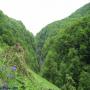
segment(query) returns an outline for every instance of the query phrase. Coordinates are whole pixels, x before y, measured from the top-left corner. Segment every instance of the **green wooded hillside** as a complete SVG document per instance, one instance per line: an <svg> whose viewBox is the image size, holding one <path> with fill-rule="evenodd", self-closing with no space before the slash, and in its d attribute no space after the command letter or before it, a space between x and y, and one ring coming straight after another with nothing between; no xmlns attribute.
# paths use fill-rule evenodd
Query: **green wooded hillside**
<svg viewBox="0 0 90 90"><path fill-rule="evenodd" d="M41 71L42 75L50 81L57 85L58 86L65 90L65 88L69 88L69 90L73 90L72 88L76 88L74 90L80 90L85 89L83 90L88 90L90 89L89 85L90 87L90 59L89 61L90 55L90 46L89 48L90 42L90 29L89 31L90 25L90 17L85 17L87 18L83 18L79 21L78 21L71 26L64 30L60 30L60 32L55 36L51 38L48 38L48 39L44 45L43 49L42 50L43 56L45 61L42 67L43 67ZM69 79L71 80L68 80Z"/></svg>
<svg viewBox="0 0 90 90"><path fill-rule="evenodd" d="M37 50L38 58L39 61L38 61L41 65L43 61L42 51L42 47L43 49L44 44L48 38L49 37L55 36L61 29L66 29L66 28L71 26L81 18L85 16L85 17L90 16L90 3L87 4L76 11L68 17L67 17L64 19L53 22L54 23L49 24L45 27L37 34L35 38L36 38L36 46Z"/></svg>
<svg viewBox="0 0 90 90"><path fill-rule="evenodd" d="M63 90L89 90L90 88L90 59L89 61L90 55L90 18L90 3L87 4L79 9L71 15L68 17L62 20L56 21L50 24L45 27L37 34L36 39L37 48L38 60L40 67L40 71L42 76L59 87Z"/></svg>
<svg viewBox="0 0 90 90"><path fill-rule="evenodd" d="M37 71L37 66L38 68L37 61L37 60L35 52L35 45L34 38L32 34L33 33L29 33L31 32L27 31L25 27L21 21L17 21L13 19L8 17L9 16L4 15L2 11L0 11L0 45L2 48L3 50L5 45L6 48L6 46L11 47L9 46L17 45L17 46L21 45L25 51L26 55L25 59L26 57L26 62L30 68L34 70L35 71Z"/></svg>

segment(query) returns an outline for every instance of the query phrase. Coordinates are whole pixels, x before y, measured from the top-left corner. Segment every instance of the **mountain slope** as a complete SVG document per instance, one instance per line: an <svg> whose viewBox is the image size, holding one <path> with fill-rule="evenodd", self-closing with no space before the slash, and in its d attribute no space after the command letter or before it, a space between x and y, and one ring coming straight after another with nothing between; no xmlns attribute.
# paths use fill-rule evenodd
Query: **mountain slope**
<svg viewBox="0 0 90 90"><path fill-rule="evenodd" d="M89 61L90 55L90 18L90 3L79 9L74 13L70 16L62 20L57 21L50 24L45 27L38 33L36 37L37 51L38 57L38 61L40 65L40 71L42 76L59 87L63 90L89 90L90 88L90 59Z"/></svg>
<svg viewBox="0 0 90 90"><path fill-rule="evenodd" d="M43 62L42 49L47 39L50 37L57 35L57 34L60 30L65 29L71 26L72 26L73 23L78 22L81 17L82 20L82 17L86 16L90 16L90 3L87 4L76 11L68 17L62 20L59 20L47 25L47 26L42 29L36 36L36 44L38 59L39 64L40 62L40 67Z"/></svg>
<svg viewBox="0 0 90 90"><path fill-rule="evenodd" d="M74 17L81 17L90 15L90 3L87 4L80 8L74 13L73 13L70 17L76 18Z"/></svg>
<svg viewBox="0 0 90 90"><path fill-rule="evenodd" d="M48 90L61 90L55 86L54 85L50 83L46 80L42 78L36 74L31 70L28 68L26 63L25 62L25 54L24 56L25 52L23 48L21 47L23 46L20 46L17 48L16 44L15 46L9 47L4 51L3 51L1 55L0 53L0 87L6 86L7 87L13 90L14 89L16 88L18 90L45 90L43 89Z"/></svg>
<svg viewBox="0 0 90 90"><path fill-rule="evenodd" d="M65 90L65 88L69 88L69 90L89 90L90 88L90 79L89 74L90 76L90 69L89 71L90 65L90 59L89 61L90 55L90 46L89 48L90 42L90 15L88 18L87 16L85 17L79 20L79 21L75 23L71 26L66 29L60 30L56 36L51 37L46 41L42 50L43 55L44 59L44 63L41 70L42 76L46 78L46 79L50 81L59 87Z"/></svg>
<svg viewBox="0 0 90 90"><path fill-rule="evenodd" d="M21 46L25 49L26 55L26 62L29 67L35 71L38 71L38 67L36 55L35 50L35 45L34 38L32 34L31 32L30 34L29 30L28 32L24 26L21 21L18 21L11 18L5 15L4 15L2 11L0 11L0 45L2 48L2 49L6 47L7 46L12 46L16 44L17 44L18 47L20 45L18 44L23 45Z"/></svg>

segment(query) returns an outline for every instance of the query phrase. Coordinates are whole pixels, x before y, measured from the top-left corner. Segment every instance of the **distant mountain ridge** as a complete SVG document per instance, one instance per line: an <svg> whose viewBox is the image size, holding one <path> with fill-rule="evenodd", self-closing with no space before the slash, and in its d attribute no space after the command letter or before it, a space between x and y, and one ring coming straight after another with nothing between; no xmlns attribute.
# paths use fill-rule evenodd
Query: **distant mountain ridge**
<svg viewBox="0 0 90 90"><path fill-rule="evenodd" d="M77 10L76 11L75 13L71 14L70 18L71 17L74 18L75 17L79 17L86 16L90 15L90 3L87 4Z"/></svg>

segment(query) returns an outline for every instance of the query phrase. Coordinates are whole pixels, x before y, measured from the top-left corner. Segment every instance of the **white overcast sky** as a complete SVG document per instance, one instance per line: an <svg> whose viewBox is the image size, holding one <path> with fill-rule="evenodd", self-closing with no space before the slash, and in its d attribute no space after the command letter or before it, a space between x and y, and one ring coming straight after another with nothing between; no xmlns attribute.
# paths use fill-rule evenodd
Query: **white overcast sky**
<svg viewBox="0 0 90 90"><path fill-rule="evenodd" d="M18 20L21 20L23 22L27 29L31 31L34 35L38 32L45 26L50 23L54 21L62 19L68 16L77 9L89 2L90 2L90 0L0 0L0 10L1 10L6 14L9 16Z"/></svg>

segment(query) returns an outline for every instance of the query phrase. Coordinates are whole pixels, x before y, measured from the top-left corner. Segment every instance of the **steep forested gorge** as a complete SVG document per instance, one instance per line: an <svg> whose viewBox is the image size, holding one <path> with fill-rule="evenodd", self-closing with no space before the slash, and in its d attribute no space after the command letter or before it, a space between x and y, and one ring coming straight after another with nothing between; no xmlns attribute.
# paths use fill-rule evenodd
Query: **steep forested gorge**
<svg viewBox="0 0 90 90"><path fill-rule="evenodd" d="M17 90L59 90L59 88L62 90L90 90L90 3L89 3L79 9L71 15L68 17L62 20L56 21L50 24L45 27L34 37L32 33L27 30L21 21L18 21L7 16L1 11L0 12L0 89L4 84L8 87L13 88Z"/></svg>

